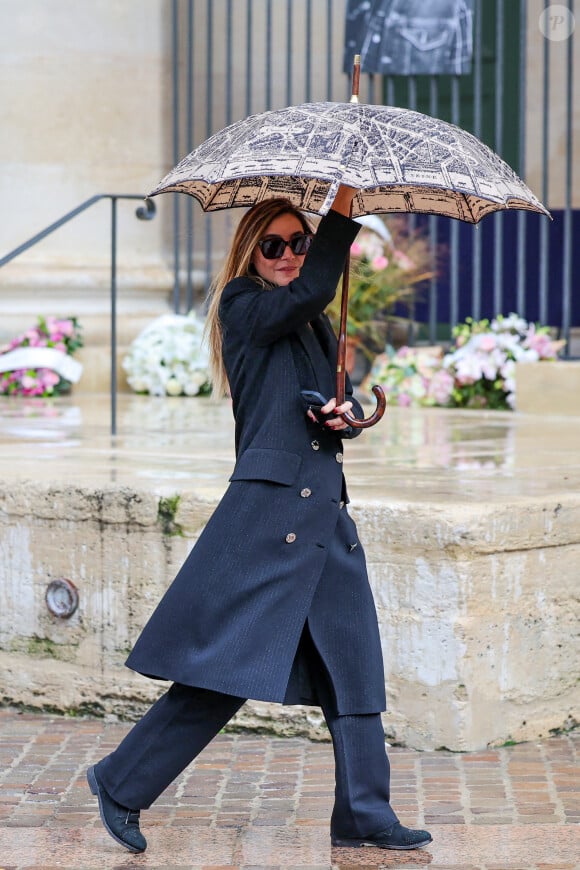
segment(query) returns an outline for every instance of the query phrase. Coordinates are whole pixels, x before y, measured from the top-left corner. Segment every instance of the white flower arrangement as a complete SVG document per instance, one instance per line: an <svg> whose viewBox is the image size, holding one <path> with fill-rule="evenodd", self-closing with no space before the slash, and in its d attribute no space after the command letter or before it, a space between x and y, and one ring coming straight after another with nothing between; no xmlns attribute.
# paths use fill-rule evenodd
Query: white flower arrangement
<svg viewBox="0 0 580 870"><path fill-rule="evenodd" d="M508 317L499 315L491 321L487 320L475 321L471 318L454 328L455 346L443 359L443 367L453 378L453 386L450 391L453 404L460 407L484 407L502 409L515 408L516 396L515 368L517 363L533 362L556 359L559 351L565 346L565 340L552 340L549 327L539 327L512 312Z"/></svg>
<svg viewBox="0 0 580 870"><path fill-rule="evenodd" d="M146 327L133 342L122 364L129 384L136 393L146 393L157 396L187 396L206 395L210 392L209 355L203 339L204 324L193 311L186 315L170 314L159 317Z"/></svg>
<svg viewBox="0 0 580 870"><path fill-rule="evenodd" d="M371 375L371 380L384 386L388 403L403 406L422 406L435 405L451 407L480 408L506 410L515 408L516 400L515 364L542 360L554 360L565 344L565 340L552 340L549 327L539 327L514 314L505 317L500 315L492 320L474 321L471 317L453 329L455 344L447 354L414 348L403 347L396 352L391 348L376 359Z"/></svg>

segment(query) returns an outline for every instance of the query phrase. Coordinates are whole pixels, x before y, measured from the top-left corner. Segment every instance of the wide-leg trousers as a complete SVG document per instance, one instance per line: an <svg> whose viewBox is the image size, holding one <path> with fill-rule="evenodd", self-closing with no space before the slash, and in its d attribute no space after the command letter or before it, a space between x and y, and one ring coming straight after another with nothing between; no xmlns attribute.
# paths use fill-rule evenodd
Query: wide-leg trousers
<svg viewBox="0 0 580 870"><path fill-rule="evenodd" d="M135 810L148 808L154 801L219 732L247 700L209 690L174 683L131 730L114 752L99 762L97 768L99 778L107 792L121 805ZM338 715L331 682L321 658L312 643L311 671L325 718L332 738L335 762L335 801L331 819L331 834L347 837L357 837L390 830L398 819L390 805L390 768L380 714Z"/></svg>

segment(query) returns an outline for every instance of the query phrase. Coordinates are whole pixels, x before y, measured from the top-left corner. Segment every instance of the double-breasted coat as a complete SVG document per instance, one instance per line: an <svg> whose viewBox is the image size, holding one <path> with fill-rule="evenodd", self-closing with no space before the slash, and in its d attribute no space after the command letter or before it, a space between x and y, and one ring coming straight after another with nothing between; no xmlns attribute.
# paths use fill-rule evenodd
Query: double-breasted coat
<svg viewBox="0 0 580 870"><path fill-rule="evenodd" d="M143 674L247 698L287 703L317 703L308 674L308 661L300 641L306 626L331 676L339 714L375 713L385 709L384 676L376 613L366 571L364 552L345 504L348 500L342 468L343 448L340 436L307 419L301 389L316 389L329 397L335 395L336 338L323 311L336 292L347 251L360 226L332 210L322 220L298 278L287 286L266 288L250 277L236 278L225 287L220 305L224 360L231 390L235 420L236 463L228 488L180 571L146 625L126 662L129 667ZM363 416L359 405L355 402L355 414Z"/></svg>

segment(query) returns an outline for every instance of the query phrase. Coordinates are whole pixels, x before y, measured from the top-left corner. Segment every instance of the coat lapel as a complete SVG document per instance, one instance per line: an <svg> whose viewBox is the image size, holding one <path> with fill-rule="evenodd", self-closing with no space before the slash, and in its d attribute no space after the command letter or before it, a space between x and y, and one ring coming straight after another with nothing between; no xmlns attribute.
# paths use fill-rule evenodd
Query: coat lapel
<svg viewBox="0 0 580 870"><path fill-rule="evenodd" d="M312 378L312 385L303 388L316 389L328 398L334 395L333 372L332 367L333 363L331 345L325 332L323 323L317 323L322 319L317 317L311 326L304 326L299 329L297 334L308 359Z"/></svg>
<svg viewBox="0 0 580 870"><path fill-rule="evenodd" d="M334 332L326 315L323 314L312 321L312 328L317 339L317 343L324 357L326 364L324 367L325 391L321 390L323 394L329 397L336 395L337 342Z"/></svg>

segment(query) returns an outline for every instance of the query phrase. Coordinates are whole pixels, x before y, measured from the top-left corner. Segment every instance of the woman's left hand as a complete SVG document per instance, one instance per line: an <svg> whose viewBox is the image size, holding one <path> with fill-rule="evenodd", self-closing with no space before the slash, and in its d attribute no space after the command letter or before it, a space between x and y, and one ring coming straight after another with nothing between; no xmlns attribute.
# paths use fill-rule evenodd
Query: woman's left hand
<svg viewBox="0 0 580 870"><path fill-rule="evenodd" d="M334 411L336 417L331 417L324 423L324 427L337 431L343 430L349 428L349 424L338 415L348 412L352 409L352 402L347 401L337 407L336 402L336 398L332 397L321 409L322 414L330 414ZM316 418L312 412L308 411L308 416L316 423Z"/></svg>

